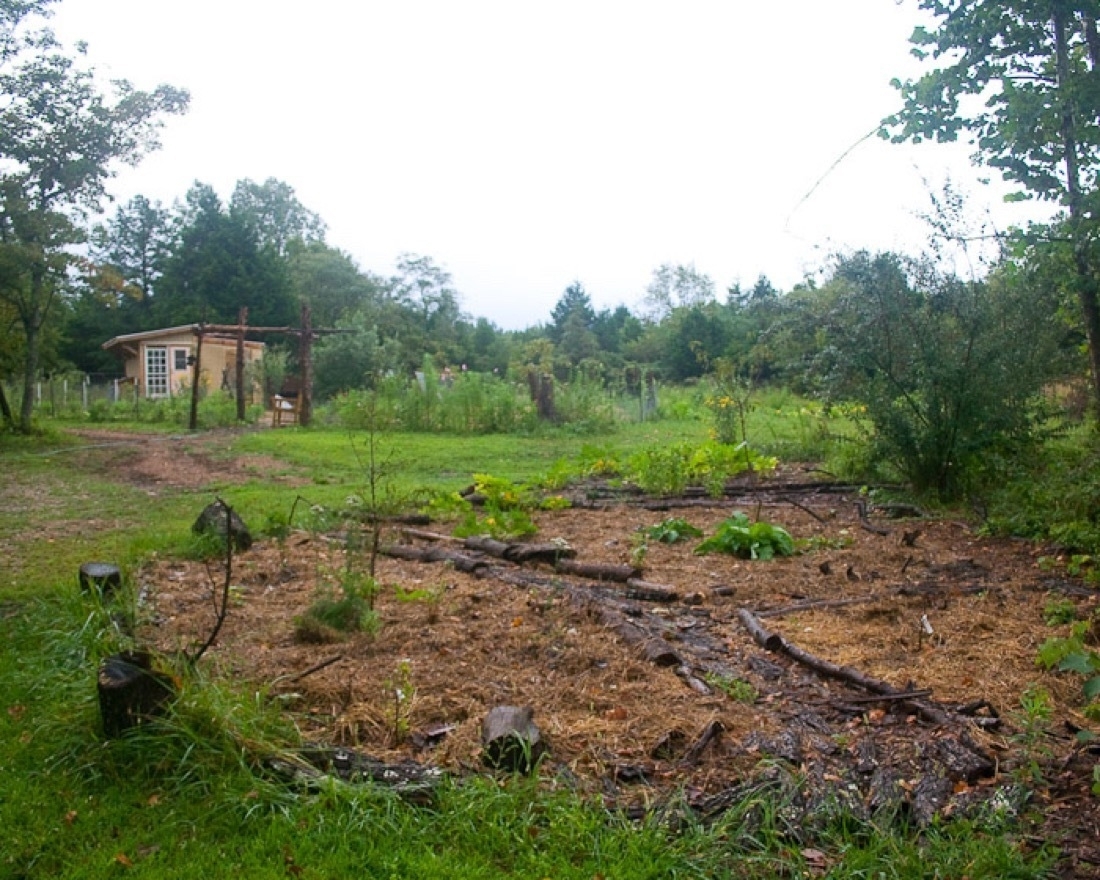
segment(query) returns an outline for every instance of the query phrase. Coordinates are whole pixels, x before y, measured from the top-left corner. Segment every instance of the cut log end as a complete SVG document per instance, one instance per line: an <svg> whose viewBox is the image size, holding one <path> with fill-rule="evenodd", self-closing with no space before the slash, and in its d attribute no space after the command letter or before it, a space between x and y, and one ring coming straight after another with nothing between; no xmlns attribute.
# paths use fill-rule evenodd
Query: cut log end
<svg viewBox="0 0 1100 880"><path fill-rule="evenodd" d="M492 768L511 772L530 773L549 749L533 719L534 710L530 707L497 706L490 711L482 723L483 763Z"/></svg>
<svg viewBox="0 0 1100 880"><path fill-rule="evenodd" d="M125 652L104 658L98 671L97 688L104 733L107 738L114 738L163 712L164 706L174 695L175 689L170 677L154 669L151 655L146 652Z"/></svg>
<svg viewBox="0 0 1100 880"><path fill-rule="evenodd" d="M120 569L117 565L99 562L88 562L80 566L78 579L81 592L88 594L97 594L105 598L109 596L121 587L122 582Z"/></svg>

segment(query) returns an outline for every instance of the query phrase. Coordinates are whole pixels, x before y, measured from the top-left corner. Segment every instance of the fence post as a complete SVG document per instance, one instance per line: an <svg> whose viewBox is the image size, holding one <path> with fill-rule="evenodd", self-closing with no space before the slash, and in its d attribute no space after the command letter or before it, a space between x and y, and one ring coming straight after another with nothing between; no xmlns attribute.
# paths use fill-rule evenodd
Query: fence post
<svg viewBox="0 0 1100 880"><path fill-rule="evenodd" d="M89 408L89 378L88 374L84 374L82 384L82 407L83 411L87 412Z"/></svg>

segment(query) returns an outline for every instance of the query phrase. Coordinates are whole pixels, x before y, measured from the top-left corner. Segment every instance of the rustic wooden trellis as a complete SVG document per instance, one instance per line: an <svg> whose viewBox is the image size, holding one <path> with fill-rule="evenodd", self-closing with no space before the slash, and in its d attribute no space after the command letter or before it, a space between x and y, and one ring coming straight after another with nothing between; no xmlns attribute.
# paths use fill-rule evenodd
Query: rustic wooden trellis
<svg viewBox="0 0 1100 880"><path fill-rule="evenodd" d="M234 325L209 324L202 322L193 326L197 341L193 365L192 392L189 426L191 430L197 429L197 421L202 345L204 335L210 333L233 334L236 338L236 385L237 419L243 421L245 417L245 397L244 358L245 342L249 334L280 334L297 336L299 341L299 357L300 385L298 405L298 423L304 426L310 425L312 415L312 392L313 380L312 347L313 340L319 336L343 331L330 328L312 328L310 305L302 303L299 327L250 327L247 322L248 308L243 306L239 312L238 323Z"/></svg>

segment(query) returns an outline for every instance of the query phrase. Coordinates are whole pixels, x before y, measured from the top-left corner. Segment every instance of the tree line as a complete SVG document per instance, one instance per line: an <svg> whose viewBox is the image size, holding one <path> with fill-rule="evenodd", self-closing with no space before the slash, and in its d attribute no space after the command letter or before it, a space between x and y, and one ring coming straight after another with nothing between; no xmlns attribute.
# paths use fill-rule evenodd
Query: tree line
<svg viewBox="0 0 1100 880"><path fill-rule="evenodd" d="M252 325L294 325L301 302L310 304L314 325L341 329L316 347L317 392L322 396L370 386L378 376L447 367L519 377L531 369L565 380L574 375L636 385L642 373L681 382L720 372L747 383L781 382L808 393L853 399L882 410L875 428L904 444L914 424L952 425L945 443L955 450L962 411L977 412L1006 439L1024 430L1001 411L1032 412L1022 395L1055 378L1092 373L1092 400L1100 400L1100 320L1096 210L1100 161L1100 40L1096 23L1100 2L953 2L918 0L936 26L916 29L912 46L932 69L918 80L897 83L902 109L882 123L882 136L898 140L973 138L977 158L1020 185L1017 197L1058 201L1064 210L1050 223L997 235L997 254L982 270L959 275L950 256L968 252L975 234L961 223L962 205L949 190L936 198L926 255L852 253L837 255L820 273L783 292L762 276L750 288L735 284L723 291L691 265L660 265L637 306L597 309L580 279L568 285L546 319L522 331L504 331L486 318L467 315L448 272L426 255L403 254L389 277L362 270L347 253L327 243L325 221L300 203L286 182L239 180L228 201L200 182L169 207L138 196L96 223L112 170L157 148L156 134L167 116L187 111L188 93L166 85L145 93L122 81L105 92L91 70L66 53L40 21L55 0L0 0L0 377L21 377L24 389L18 414L0 394L4 420L29 429L32 380L42 370L116 371L117 366L98 346L116 335L194 322L233 323L245 305ZM954 464L926 462L925 482L942 482Z"/></svg>

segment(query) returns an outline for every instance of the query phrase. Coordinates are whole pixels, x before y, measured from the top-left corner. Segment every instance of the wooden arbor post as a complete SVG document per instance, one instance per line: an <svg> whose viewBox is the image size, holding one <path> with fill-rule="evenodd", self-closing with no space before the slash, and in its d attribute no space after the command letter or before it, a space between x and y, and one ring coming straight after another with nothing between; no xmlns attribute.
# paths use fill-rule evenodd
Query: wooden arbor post
<svg viewBox="0 0 1100 880"><path fill-rule="evenodd" d="M191 403L189 418L189 430L193 431L197 430L198 414L199 392L201 373L201 356L204 331L204 324L200 323L195 327L196 347L194 358L192 376Z"/></svg>
<svg viewBox="0 0 1100 880"><path fill-rule="evenodd" d="M236 415L238 422L242 422L246 419L245 392L245 379L244 372L245 360L244 355L248 313L248 307L241 307L239 311L236 344L236 358L235 362L236 378Z"/></svg>
<svg viewBox="0 0 1100 880"><path fill-rule="evenodd" d="M299 391L298 412L298 423L302 426L309 426L312 416L312 389L313 383L312 342L314 334L311 322L311 311L310 306L307 302L303 302L301 308L301 319L299 341L299 363L301 374L301 386Z"/></svg>

